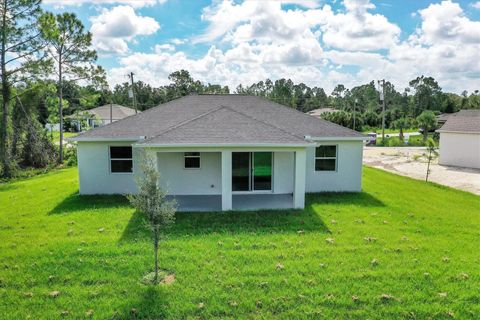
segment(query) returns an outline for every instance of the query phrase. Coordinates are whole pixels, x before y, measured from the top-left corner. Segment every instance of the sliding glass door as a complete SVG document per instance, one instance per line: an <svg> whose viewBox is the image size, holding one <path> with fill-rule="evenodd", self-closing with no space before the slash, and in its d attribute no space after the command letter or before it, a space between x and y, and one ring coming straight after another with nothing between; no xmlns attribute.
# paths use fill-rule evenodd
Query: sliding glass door
<svg viewBox="0 0 480 320"><path fill-rule="evenodd" d="M253 186L253 190L272 190L272 152L252 152L253 166L252 174L253 176L253 180L252 184Z"/></svg>
<svg viewBox="0 0 480 320"><path fill-rule="evenodd" d="M232 191L250 191L250 184L251 186L250 177L250 153L246 152L233 152L232 155Z"/></svg>
<svg viewBox="0 0 480 320"><path fill-rule="evenodd" d="M267 191L272 189L272 152L232 152L232 191Z"/></svg>

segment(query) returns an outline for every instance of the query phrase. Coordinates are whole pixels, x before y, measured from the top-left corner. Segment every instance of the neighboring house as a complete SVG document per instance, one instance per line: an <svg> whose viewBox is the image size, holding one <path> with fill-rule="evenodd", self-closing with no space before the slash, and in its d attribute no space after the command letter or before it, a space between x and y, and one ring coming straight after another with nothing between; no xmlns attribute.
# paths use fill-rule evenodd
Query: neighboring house
<svg viewBox="0 0 480 320"><path fill-rule="evenodd" d="M92 128L102 126L125 118L136 114L137 113L135 109L130 108L115 104L109 104L84 111L77 115L72 115L69 117L72 121L77 127L80 132L81 120L86 121L87 126Z"/></svg>
<svg viewBox="0 0 480 320"><path fill-rule="evenodd" d="M441 114L436 116L437 122L439 126L441 126L445 124L445 123L451 115L455 114L453 113L443 113Z"/></svg>
<svg viewBox="0 0 480 320"><path fill-rule="evenodd" d="M322 114L326 113L330 113L339 111L333 108L325 107L327 108L320 108L311 110L307 112L307 114L320 118L321 118Z"/></svg>
<svg viewBox="0 0 480 320"><path fill-rule="evenodd" d="M439 164L445 165L475 168L480 168L480 110L462 110L454 114L450 115L445 123L441 128L436 131L440 133L440 153Z"/></svg>
<svg viewBox="0 0 480 320"><path fill-rule="evenodd" d="M304 208L305 192L361 192L363 140L367 138L357 132L269 101L261 97L242 95L190 95L161 105L120 121L84 132L71 140L77 141L80 194L123 194L136 192L134 176L138 171L138 150L144 150L155 158L161 175L161 182L180 204L180 211L293 208Z"/></svg>

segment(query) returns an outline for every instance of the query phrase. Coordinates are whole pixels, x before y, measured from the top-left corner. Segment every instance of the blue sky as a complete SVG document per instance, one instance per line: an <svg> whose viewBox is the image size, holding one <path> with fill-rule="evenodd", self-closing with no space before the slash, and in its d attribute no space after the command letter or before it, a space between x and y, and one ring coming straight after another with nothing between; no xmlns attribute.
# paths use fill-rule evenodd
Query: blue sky
<svg viewBox="0 0 480 320"><path fill-rule="evenodd" d="M415 0L396 1L342 0L332 1L310 0L246 1L216 0L212 1L150 0L44 0L44 8L55 13L66 11L75 12L94 36L93 46L99 53L99 63L107 69L109 80L113 85L127 80L125 76L130 71L137 73L137 79L156 85L168 84L168 74L182 68L190 71L194 77L205 82L227 84L233 89L239 84L250 84L268 77L272 79L287 78L313 86L324 87L329 93L337 83L342 83L349 87L380 78L390 79L400 91L407 86L410 79L422 74L434 76L445 90L460 92L465 89L471 91L480 88L480 1L437 1Z"/></svg>

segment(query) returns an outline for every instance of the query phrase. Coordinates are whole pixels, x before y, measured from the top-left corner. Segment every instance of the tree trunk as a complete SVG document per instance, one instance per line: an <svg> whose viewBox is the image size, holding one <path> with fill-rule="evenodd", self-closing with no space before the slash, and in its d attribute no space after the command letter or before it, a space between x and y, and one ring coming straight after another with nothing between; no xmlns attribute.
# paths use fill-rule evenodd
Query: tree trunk
<svg viewBox="0 0 480 320"><path fill-rule="evenodd" d="M428 178L430 170L430 163L432 158L431 155L432 151L430 148L429 151L428 161L427 170L426 177L425 181L428 182Z"/></svg>
<svg viewBox="0 0 480 320"><path fill-rule="evenodd" d="M404 137L403 130L404 129L400 128L399 137L400 141L403 142L404 142Z"/></svg>
<svg viewBox="0 0 480 320"><path fill-rule="evenodd" d="M3 168L2 175L4 177L11 177L11 167L8 140L8 102L10 98L10 87L8 83L6 64L6 56L7 32L6 28L7 6L7 2L3 0L2 17L2 24L0 61L1 67L2 96L2 114L0 126L0 155L2 167Z"/></svg>
<svg viewBox="0 0 480 320"><path fill-rule="evenodd" d="M59 118L59 128L60 132L59 137L59 163L62 164L63 162L63 85L62 64L62 55L60 52L59 57L58 65L59 67Z"/></svg>
<svg viewBox="0 0 480 320"><path fill-rule="evenodd" d="M154 269L155 274L154 279L154 283L156 284L158 280L158 249L159 239L158 232L156 229L154 232L154 249L155 271Z"/></svg>

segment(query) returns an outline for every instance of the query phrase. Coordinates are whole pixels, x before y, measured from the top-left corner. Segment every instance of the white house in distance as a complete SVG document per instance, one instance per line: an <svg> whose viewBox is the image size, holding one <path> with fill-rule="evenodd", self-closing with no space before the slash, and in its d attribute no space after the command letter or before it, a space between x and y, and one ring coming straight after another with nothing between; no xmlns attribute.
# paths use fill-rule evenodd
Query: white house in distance
<svg viewBox="0 0 480 320"><path fill-rule="evenodd" d="M439 163L442 165L457 166L461 167L476 168L480 169L480 110L462 110L449 116L445 123L438 131L440 134L440 154Z"/></svg>
<svg viewBox="0 0 480 320"><path fill-rule="evenodd" d="M77 141L80 194L123 194L136 192L134 177L138 172L138 156L141 149L155 158L161 175L160 181L179 202L179 209L185 211L205 211L298 208L304 208L305 192L360 192L361 187L363 141L366 137L357 132L269 101L260 97L244 95L192 95L177 99L108 125L87 131L70 140Z"/></svg>
<svg viewBox="0 0 480 320"><path fill-rule="evenodd" d="M79 118L86 120L89 127L96 127L105 125L125 118L134 115L139 112L134 109L127 107L115 104L108 104L106 105L83 111L78 115L74 115L70 116L73 122L77 122L77 126L80 131L80 125Z"/></svg>

